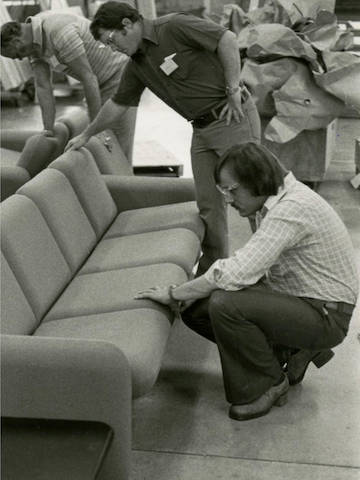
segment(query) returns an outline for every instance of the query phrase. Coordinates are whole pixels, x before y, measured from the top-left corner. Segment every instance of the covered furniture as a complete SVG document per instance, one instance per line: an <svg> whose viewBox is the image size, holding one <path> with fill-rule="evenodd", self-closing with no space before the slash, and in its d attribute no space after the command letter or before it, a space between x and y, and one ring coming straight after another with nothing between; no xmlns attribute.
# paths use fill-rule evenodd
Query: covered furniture
<svg viewBox="0 0 360 480"><path fill-rule="evenodd" d="M3 200L11 195L21 186L47 166L53 160L63 153L66 145L69 139L78 134L85 128L88 122L88 117L86 113L83 109L75 109L60 117L54 127L54 137L46 137L38 130L11 130L5 129L1 130L1 200Z"/></svg>
<svg viewBox="0 0 360 480"><path fill-rule="evenodd" d="M112 175L101 176L91 153L86 149L62 155L2 203L1 229L2 233L2 326L2 413L4 417L97 421L109 425L113 431L113 440L99 477L108 480L124 480L128 478L131 446L131 397L138 397L148 392L156 380L173 319L173 313L167 308L148 300L134 300L134 294L155 284L166 285L186 282L199 256L203 227L194 201L193 183L185 179L156 178Z"/></svg>

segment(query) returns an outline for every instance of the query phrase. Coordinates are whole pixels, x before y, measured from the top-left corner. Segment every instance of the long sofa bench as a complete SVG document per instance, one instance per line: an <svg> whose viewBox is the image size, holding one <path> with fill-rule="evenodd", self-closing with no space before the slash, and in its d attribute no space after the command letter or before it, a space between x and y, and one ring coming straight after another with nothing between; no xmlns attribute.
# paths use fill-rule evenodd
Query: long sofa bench
<svg viewBox="0 0 360 480"><path fill-rule="evenodd" d="M173 319L172 311L149 300L135 300L134 295L139 291L155 284L165 285L184 282L188 279L198 258L204 229L195 204L192 180L111 175L101 175L89 150L83 149L61 156L2 203L2 262L2 415L6 417L65 419L100 421L110 425L115 434L99 478L122 480L128 479L131 443L131 398L143 395L150 390L156 380Z"/></svg>

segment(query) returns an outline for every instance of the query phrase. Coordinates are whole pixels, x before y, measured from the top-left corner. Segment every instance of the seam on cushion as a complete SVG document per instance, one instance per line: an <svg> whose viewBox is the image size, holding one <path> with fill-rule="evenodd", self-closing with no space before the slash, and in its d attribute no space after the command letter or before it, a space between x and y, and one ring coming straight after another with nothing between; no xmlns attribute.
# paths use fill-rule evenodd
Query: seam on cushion
<svg viewBox="0 0 360 480"><path fill-rule="evenodd" d="M70 267L60 248L52 231L43 215L41 211L33 200L22 193L21 195L25 198L34 204L36 208L39 212L41 216L44 220L46 224L49 229L51 236L54 238L56 246L58 247L60 253L69 269L70 278L68 282L65 281L64 287L60 290L58 294L47 310L45 310L43 315L39 321L39 325L43 319L51 309L66 289L74 278L75 274L73 275ZM15 274L14 274L17 281L21 287L22 291L24 291L21 283L17 278ZM5 252L2 250L5 257L6 258ZM8 263L10 267L10 264L7 258ZM35 314L35 318L38 319L38 318ZM28 300L26 296L24 297ZM33 312L33 307L32 310Z"/></svg>
<svg viewBox="0 0 360 480"><path fill-rule="evenodd" d="M39 211L47 226L51 234L55 241L56 245L57 245L60 252L69 268L71 275L72 273L72 268L64 253L62 248L59 243L52 228L49 224L41 208L34 201L34 200L27 195L21 192L17 193L23 196L33 203Z"/></svg>
<svg viewBox="0 0 360 480"><path fill-rule="evenodd" d="M38 327L42 322L43 317L39 320L32 306L23 289L21 284L18 279L13 269L11 264L6 256L4 251L2 249L2 253L7 262L8 266L12 273L26 301L29 306L30 309L34 316L34 317L38 324L35 328L29 335L32 335Z"/></svg>
<svg viewBox="0 0 360 480"><path fill-rule="evenodd" d="M86 317L105 314L109 313L120 312L121 312L137 310L142 310L146 309L150 310L159 311L162 313L167 314L160 308L162 307L153 307L149 306L145 307L144 306L142 307L130 307L132 308L127 307L123 309L109 310L95 313L79 314L73 317L61 317L45 321L44 323L40 323L45 325L56 321L67 320L65 319L74 318ZM164 308L165 310L165 305Z"/></svg>
<svg viewBox="0 0 360 480"><path fill-rule="evenodd" d="M68 178L60 170L54 169L56 171L60 173L65 179L69 184L73 191L81 207L81 208L85 215L94 234L95 238L95 243L93 247L90 251L88 255L86 255L83 262L74 270L73 277L75 276L77 272L81 269L89 257L93 252L100 241L98 241L96 233L93 226L84 209L77 194ZM72 273L72 268L64 253L62 248L55 234L47 220L41 208L28 196L20 191L20 194L32 201L39 210L47 225L58 246L60 251L69 267Z"/></svg>
<svg viewBox="0 0 360 480"><path fill-rule="evenodd" d="M184 268L177 264L167 261L165 262L158 262L151 264L130 266L118 268L110 269L112 270L107 270L96 272L92 272L84 273L78 272L77 277L83 277L87 275L101 274L104 273L116 271L121 271L133 269L137 269L143 267L147 267L151 265L170 265L178 267L182 269L185 274L189 277L188 273L184 270Z"/></svg>
<svg viewBox="0 0 360 480"><path fill-rule="evenodd" d="M88 212L89 209L85 206L77 192L76 188L74 186L71 176L69 177L65 174L59 169L51 165L47 168L51 168L61 173L67 179L76 195L81 206L93 230L94 230L95 236L97 239L97 234L94 227L91 219ZM108 228L110 227L117 216L116 214L114 218L111 222ZM103 236L107 230L107 227L99 239L103 237ZM111 200L115 203L113 199ZM116 204L115 206L115 210L116 208Z"/></svg>

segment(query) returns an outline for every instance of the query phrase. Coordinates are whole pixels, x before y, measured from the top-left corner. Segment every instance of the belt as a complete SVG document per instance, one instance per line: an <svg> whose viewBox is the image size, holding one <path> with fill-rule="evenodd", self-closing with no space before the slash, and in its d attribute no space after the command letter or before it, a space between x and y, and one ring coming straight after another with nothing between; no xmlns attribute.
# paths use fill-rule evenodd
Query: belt
<svg viewBox="0 0 360 480"><path fill-rule="evenodd" d="M215 107L209 112L191 121L192 124L194 128L204 128L209 125L213 122L218 119L219 115L224 107L226 103L222 103L222 104L216 107Z"/></svg>
<svg viewBox="0 0 360 480"><path fill-rule="evenodd" d="M325 308L338 311L338 312L347 314L352 315L355 306L347 303L341 302L326 302L324 305Z"/></svg>

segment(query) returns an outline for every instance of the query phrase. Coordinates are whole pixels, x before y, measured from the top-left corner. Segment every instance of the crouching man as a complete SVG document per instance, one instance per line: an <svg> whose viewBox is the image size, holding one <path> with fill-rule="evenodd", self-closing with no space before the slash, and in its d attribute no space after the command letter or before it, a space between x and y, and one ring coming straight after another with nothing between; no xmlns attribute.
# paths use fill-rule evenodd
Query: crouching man
<svg viewBox="0 0 360 480"><path fill-rule="evenodd" d="M291 172L286 172L276 158L263 146L253 143L246 143L231 148L223 157L215 173L217 187L227 202L244 217L255 215L256 230L248 242L231 257L217 260L204 275L178 286L156 286L138 294L136 298L149 298L165 305L175 306L182 302L188 302L182 313L183 320L188 327L217 344L221 360L226 397L231 404L229 416L236 420L245 420L265 415L273 405L281 406L286 403L289 386L302 380L308 365L312 361L320 368L333 356L331 348L342 342L346 335L358 293L358 283L351 242L345 226L330 205L316 193L297 180Z"/></svg>

